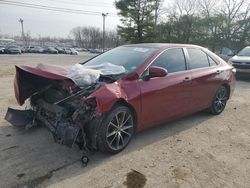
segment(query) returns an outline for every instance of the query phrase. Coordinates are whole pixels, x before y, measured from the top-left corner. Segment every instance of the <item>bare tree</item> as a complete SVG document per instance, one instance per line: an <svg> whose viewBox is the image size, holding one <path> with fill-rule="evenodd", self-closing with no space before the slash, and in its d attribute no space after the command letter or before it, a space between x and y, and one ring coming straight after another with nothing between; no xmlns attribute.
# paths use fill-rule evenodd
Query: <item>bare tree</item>
<svg viewBox="0 0 250 188"><path fill-rule="evenodd" d="M201 12L204 16L209 17L214 15L218 7L219 1L217 0L199 0L199 4L201 11Z"/></svg>
<svg viewBox="0 0 250 188"><path fill-rule="evenodd" d="M81 27L77 27L73 29L72 28L71 32L77 45L80 47L83 47L82 32L82 31Z"/></svg>
<svg viewBox="0 0 250 188"><path fill-rule="evenodd" d="M232 38L232 36L236 34L237 32L248 24L246 21L248 19L249 15L250 7L249 0L222 0L222 8L219 10L221 13L225 18L225 27L223 26L225 28L222 28L224 34L227 41L230 42ZM239 23L241 24L239 24L236 22L240 20L242 20L243 21Z"/></svg>
<svg viewBox="0 0 250 188"><path fill-rule="evenodd" d="M156 28L156 24L157 26L159 14L161 10L160 8L163 1L164 0L155 0L155 7L154 12L155 10L154 17L154 23Z"/></svg>
<svg viewBox="0 0 250 188"><path fill-rule="evenodd" d="M101 48L102 42L102 33L100 29L95 27L77 27L71 30L71 34L73 37L77 46L87 48ZM108 48L114 47L118 45L116 44L120 44L120 39L115 31L107 31L106 34L106 40L105 38L106 45L104 45Z"/></svg>

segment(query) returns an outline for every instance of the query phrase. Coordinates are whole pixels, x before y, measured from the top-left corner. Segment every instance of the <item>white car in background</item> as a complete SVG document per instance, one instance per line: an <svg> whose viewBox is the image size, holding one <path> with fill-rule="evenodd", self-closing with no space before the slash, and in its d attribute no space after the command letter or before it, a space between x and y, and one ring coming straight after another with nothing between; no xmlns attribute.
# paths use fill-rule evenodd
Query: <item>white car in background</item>
<svg viewBox="0 0 250 188"><path fill-rule="evenodd" d="M64 50L66 54L77 55L78 55L78 51L77 51L73 48L65 48Z"/></svg>
<svg viewBox="0 0 250 188"><path fill-rule="evenodd" d="M236 68L237 72L242 73L250 73L250 46L246 46L248 47L243 48L240 52L228 60L228 63L232 64L235 68Z"/></svg>

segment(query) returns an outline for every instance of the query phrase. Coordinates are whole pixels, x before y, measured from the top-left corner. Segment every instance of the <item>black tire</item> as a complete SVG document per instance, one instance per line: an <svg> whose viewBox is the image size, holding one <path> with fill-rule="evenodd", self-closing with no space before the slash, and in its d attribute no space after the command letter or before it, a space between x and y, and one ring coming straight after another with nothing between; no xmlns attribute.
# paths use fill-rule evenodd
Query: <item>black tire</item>
<svg viewBox="0 0 250 188"><path fill-rule="evenodd" d="M226 87L222 85L223 86L220 86L216 93L214 98L212 102L212 104L209 110L210 113L214 115L220 115L218 114L222 113L226 106L227 101L229 97L228 95L229 95L228 91Z"/></svg>
<svg viewBox="0 0 250 188"><path fill-rule="evenodd" d="M84 154L81 158L81 161L84 166L86 166L89 162L89 157L85 155Z"/></svg>
<svg viewBox="0 0 250 188"><path fill-rule="evenodd" d="M98 149L103 152L114 154L118 153L124 149L129 143L135 131L135 122L134 117L131 111L128 107L124 106L115 106L112 111L107 114L102 123L99 130L97 140L98 145Z"/></svg>

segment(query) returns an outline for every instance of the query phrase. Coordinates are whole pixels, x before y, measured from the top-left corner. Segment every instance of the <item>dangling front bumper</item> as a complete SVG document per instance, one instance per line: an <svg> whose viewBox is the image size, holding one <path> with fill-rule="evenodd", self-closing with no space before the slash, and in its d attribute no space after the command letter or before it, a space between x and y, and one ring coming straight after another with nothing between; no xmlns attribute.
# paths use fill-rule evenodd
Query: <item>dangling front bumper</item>
<svg viewBox="0 0 250 188"><path fill-rule="evenodd" d="M6 120L14 126L17 127L24 127L31 123L33 123L32 122L34 118L34 111L32 110L19 110L10 108L9 107L5 116L5 120Z"/></svg>

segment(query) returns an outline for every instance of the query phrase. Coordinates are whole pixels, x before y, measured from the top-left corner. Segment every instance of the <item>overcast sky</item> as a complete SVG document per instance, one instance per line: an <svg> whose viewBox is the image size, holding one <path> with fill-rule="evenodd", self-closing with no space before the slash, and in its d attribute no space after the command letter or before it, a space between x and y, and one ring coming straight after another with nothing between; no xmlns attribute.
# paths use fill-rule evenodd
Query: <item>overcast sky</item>
<svg viewBox="0 0 250 188"><path fill-rule="evenodd" d="M21 34L21 26L17 19L22 18L24 21L24 28L25 32L29 31L33 37L43 36L62 37L68 37L71 29L77 26L94 26L98 27L102 30L102 16L100 15L75 14L71 13L57 12L46 10L41 10L23 7L14 6L6 5L0 3L0 34L7 34L11 36ZM71 9L80 9L86 11L116 13L117 11L114 5L114 0L72 0L39 0L35 1L27 0L9 0L16 2L38 4L40 5L57 7ZM119 23L119 17L115 16L113 15L108 16L106 20L106 28L111 30L116 28Z"/></svg>

